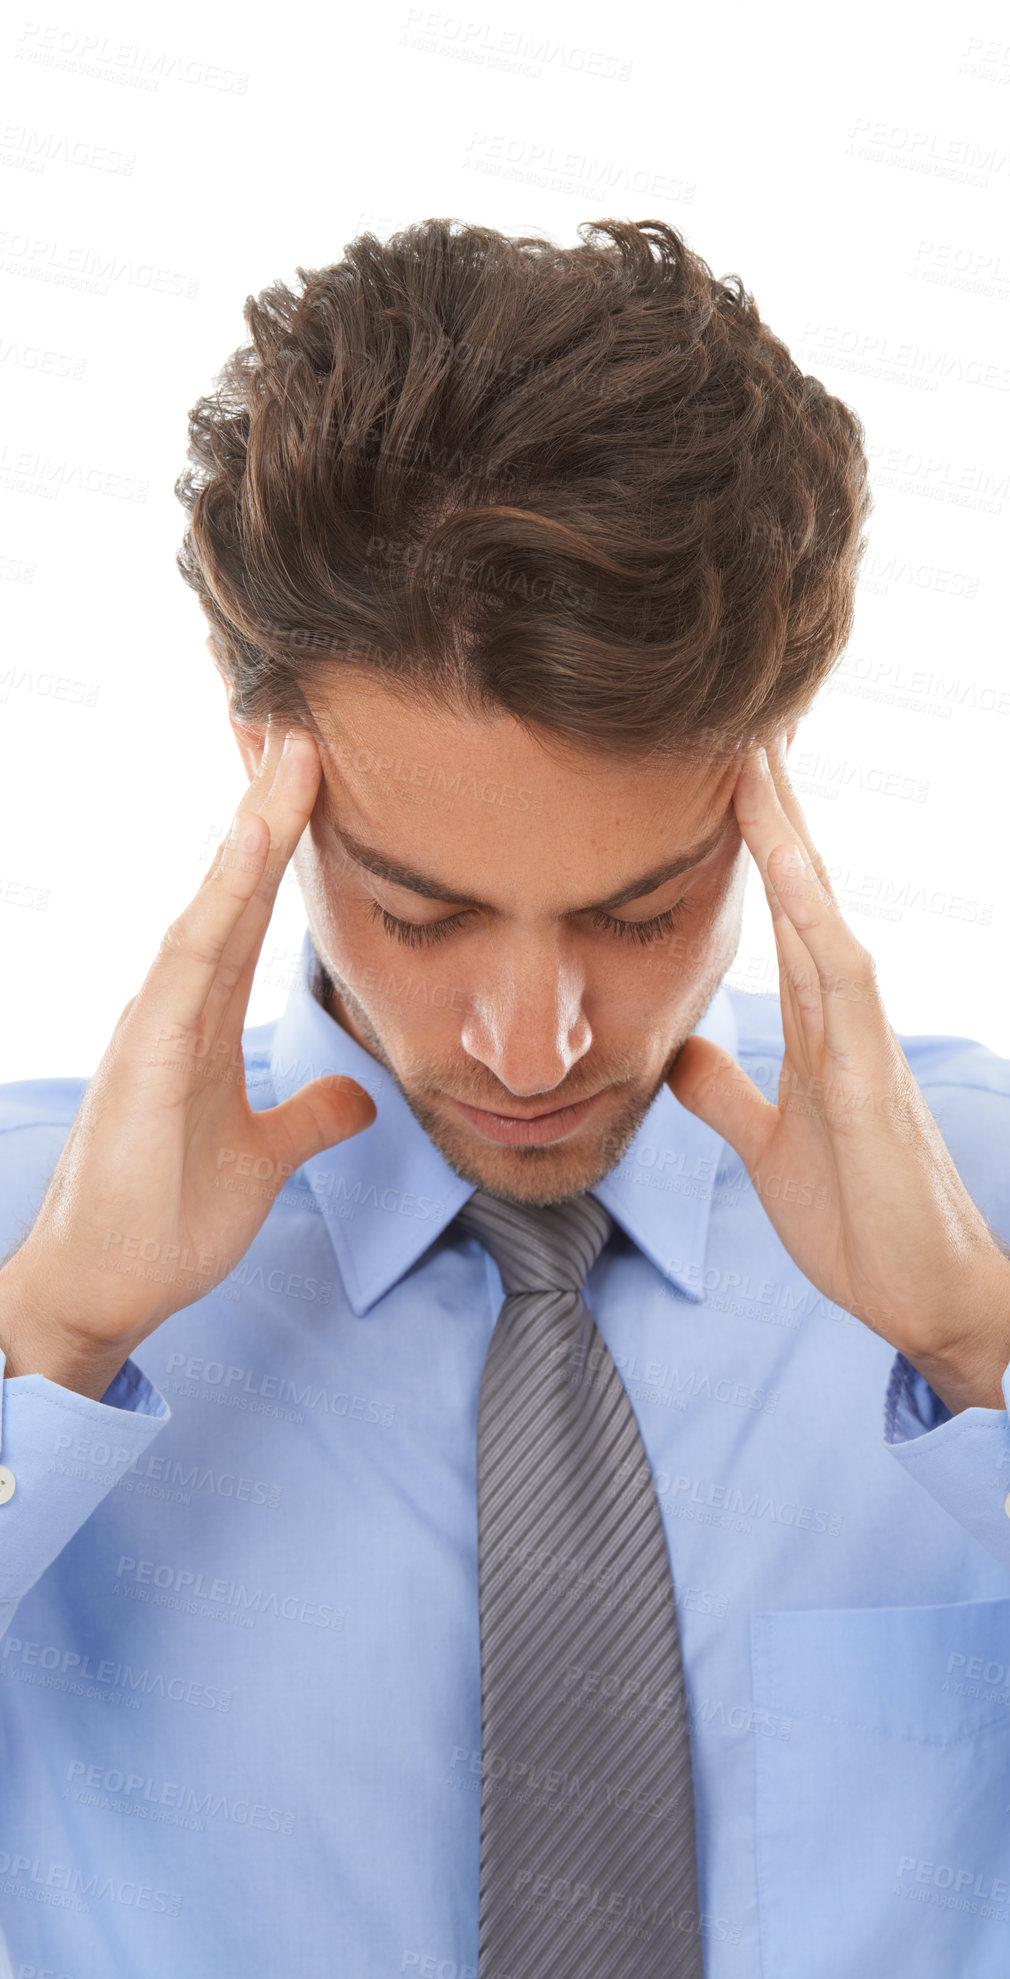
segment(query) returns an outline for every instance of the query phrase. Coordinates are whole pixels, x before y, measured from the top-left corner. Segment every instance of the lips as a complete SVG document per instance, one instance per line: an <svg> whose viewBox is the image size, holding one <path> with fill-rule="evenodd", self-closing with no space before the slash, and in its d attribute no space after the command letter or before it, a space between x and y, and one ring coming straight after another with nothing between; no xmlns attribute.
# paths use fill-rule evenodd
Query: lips
<svg viewBox="0 0 1010 1979"><path fill-rule="evenodd" d="M460 1101L449 1099L450 1106L454 1107L482 1137L502 1144L518 1146L542 1145L566 1138L580 1126L603 1096L603 1090L583 1100L564 1107L548 1109L537 1114L521 1116L504 1114L469 1106Z"/></svg>
<svg viewBox="0 0 1010 1979"><path fill-rule="evenodd" d="M469 1111L485 1113L494 1118L527 1121L545 1118L552 1114L573 1111L578 1107L586 1105L589 1099L597 1097L599 1094L592 1094L579 1101L568 1103L558 1107L549 1107L524 1115L501 1109L486 1109L470 1106Z"/></svg>

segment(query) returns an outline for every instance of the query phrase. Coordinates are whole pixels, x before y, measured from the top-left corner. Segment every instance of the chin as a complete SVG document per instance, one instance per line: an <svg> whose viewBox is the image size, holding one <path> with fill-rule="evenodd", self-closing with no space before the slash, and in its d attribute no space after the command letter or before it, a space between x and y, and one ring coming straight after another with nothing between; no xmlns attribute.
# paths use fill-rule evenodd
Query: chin
<svg viewBox="0 0 1010 1979"><path fill-rule="evenodd" d="M546 1207L592 1190L618 1164L634 1137L656 1094L651 1092L626 1102L615 1119L586 1138L538 1146L510 1147L487 1142L450 1123L425 1104L418 1104L406 1093L413 1112L452 1171L464 1181L520 1206Z"/></svg>

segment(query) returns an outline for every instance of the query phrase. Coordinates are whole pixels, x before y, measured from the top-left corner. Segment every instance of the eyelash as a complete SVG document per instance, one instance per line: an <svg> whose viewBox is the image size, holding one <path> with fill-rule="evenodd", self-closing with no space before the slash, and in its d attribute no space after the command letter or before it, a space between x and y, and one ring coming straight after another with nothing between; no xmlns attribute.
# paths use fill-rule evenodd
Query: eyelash
<svg viewBox="0 0 1010 1979"><path fill-rule="evenodd" d="M417 948L439 941L462 925L466 919L466 914L459 914L428 923L413 923L393 916L373 899L368 905L373 920L381 921L386 932L407 946ZM593 910L592 917L595 926L620 937L632 938L645 945L671 932L676 918L688 905L686 897L660 914L640 922L628 922L617 920L597 910Z"/></svg>

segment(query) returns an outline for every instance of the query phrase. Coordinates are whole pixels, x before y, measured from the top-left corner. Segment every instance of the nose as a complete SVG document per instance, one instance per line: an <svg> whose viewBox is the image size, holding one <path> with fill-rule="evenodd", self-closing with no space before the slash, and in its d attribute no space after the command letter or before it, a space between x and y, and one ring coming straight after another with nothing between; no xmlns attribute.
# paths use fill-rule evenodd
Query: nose
<svg viewBox="0 0 1010 1979"><path fill-rule="evenodd" d="M552 1093L590 1048L593 1034L583 1006L584 978L573 958L563 953L554 937L517 939L505 956L500 950L494 957L494 978L482 988L471 988L460 1042L470 1057L483 1064L514 1095L525 1099Z"/></svg>

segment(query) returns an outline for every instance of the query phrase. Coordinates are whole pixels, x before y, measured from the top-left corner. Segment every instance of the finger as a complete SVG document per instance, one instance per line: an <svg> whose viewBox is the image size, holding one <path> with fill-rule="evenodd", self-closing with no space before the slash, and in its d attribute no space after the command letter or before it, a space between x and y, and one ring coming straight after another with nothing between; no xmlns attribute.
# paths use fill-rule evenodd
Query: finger
<svg viewBox="0 0 1010 1979"><path fill-rule="evenodd" d="M219 843L200 884L204 886L218 874L231 844L236 820L244 820L247 815L254 813L260 815L269 792L273 785L282 751L285 731L283 724L278 724L271 715L267 721L264 750L256 773L250 780L235 808L229 828Z"/></svg>
<svg viewBox="0 0 1010 1979"><path fill-rule="evenodd" d="M250 993L264 938L273 913L278 888L314 807L319 783L320 761L312 739L305 740L305 731L298 731L295 759L288 752L279 763L267 796L259 801L258 814L270 826L271 836L269 858L260 882L226 944L201 1017L201 1037L214 1042L220 1037L238 1044L245 1021ZM296 812L291 807L293 784L301 777L304 802Z"/></svg>
<svg viewBox="0 0 1010 1979"><path fill-rule="evenodd" d="M226 949L200 1018L198 1034L202 1063L213 1070L216 1076L232 1077L236 1073L244 1074L244 1062L241 1051L241 1039L247 1018L248 1008L263 938L241 962L232 962Z"/></svg>
<svg viewBox="0 0 1010 1979"><path fill-rule="evenodd" d="M768 748L767 757L774 791L784 815L803 844L816 874L829 893L834 897L827 868L814 843L810 829L789 778L784 734L780 733Z"/></svg>
<svg viewBox="0 0 1010 1979"><path fill-rule="evenodd" d="M734 800L741 831L762 874L784 910L785 922L812 960L820 992L824 1042L828 1050L843 1059L871 1046L866 1013L873 1013L878 1044L889 1027L878 994L872 957L848 927L833 895L814 868L801 835L794 828L780 803L775 782L762 752L750 759L735 788ZM799 969L800 957L788 934L776 922L776 936L790 962L790 974ZM809 1011L807 1035L812 1035L813 986L800 993ZM795 854L800 863L794 870L788 862L787 854Z"/></svg>
<svg viewBox="0 0 1010 1979"><path fill-rule="evenodd" d="M794 927L770 877L763 867L741 817L745 792L741 787L740 802L736 805L738 820L761 876L772 922L779 973L779 987L785 1055L808 1079L821 1061L824 1043L823 1001L819 977L812 958ZM745 766L749 778L755 776L757 766L748 761Z"/></svg>
<svg viewBox="0 0 1010 1979"><path fill-rule="evenodd" d="M747 758L734 788L733 802L741 832L772 895L770 906L776 895L783 908L789 906L788 919L792 926L802 933L796 910L796 893L802 881L811 902L824 900L837 908L829 883L822 881L807 846L806 838L785 809L766 752L762 749ZM797 850L802 863L796 873L792 873L785 856ZM788 792L793 810L800 810L794 797ZM791 896L788 904L785 898L787 890Z"/></svg>
<svg viewBox="0 0 1010 1979"><path fill-rule="evenodd" d="M825 1042L824 999L818 972L811 955L770 882L765 880L765 888L771 912L779 971L779 984L785 1054L807 1080L811 1079L822 1063Z"/></svg>
<svg viewBox="0 0 1010 1979"><path fill-rule="evenodd" d="M283 854L297 843L313 807L319 774L318 754L303 741L284 753L278 751L273 737L273 747L264 757L251 791L243 796L220 855L192 900L168 930L145 984L145 1014L195 1032L221 970L224 953L255 897L256 908L251 915L253 943L261 941L285 863ZM230 997L247 954L243 940L236 944L217 995Z"/></svg>
<svg viewBox="0 0 1010 1979"><path fill-rule="evenodd" d="M666 1083L680 1103L703 1120L740 1155L750 1175L754 1175L766 1153L779 1123L779 1112L730 1055L708 1039L692 1033L680 1049Z"/></svg>
<svg viewBox="0 0 1010 1979"><path fill-rule="evenodd" d="M347 1075L327 1074L313 1080L285 1101L256 1115L254 1131L265 1145L272 1161L290 1171L299 1168L318 1153L347 1139L373 1123L377 1115L375 1103L365 1088Z"/></svg>

